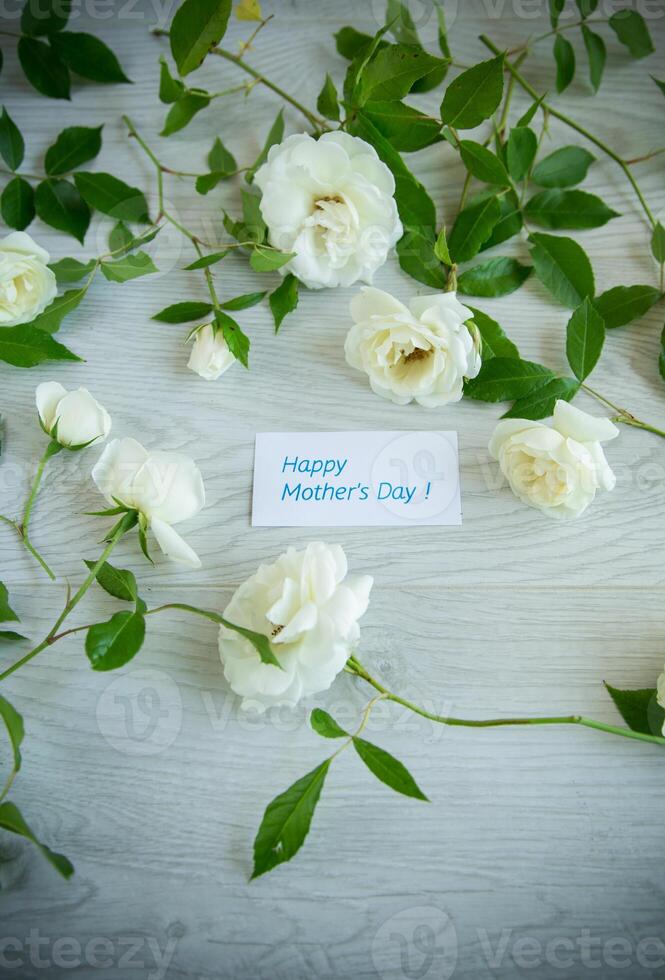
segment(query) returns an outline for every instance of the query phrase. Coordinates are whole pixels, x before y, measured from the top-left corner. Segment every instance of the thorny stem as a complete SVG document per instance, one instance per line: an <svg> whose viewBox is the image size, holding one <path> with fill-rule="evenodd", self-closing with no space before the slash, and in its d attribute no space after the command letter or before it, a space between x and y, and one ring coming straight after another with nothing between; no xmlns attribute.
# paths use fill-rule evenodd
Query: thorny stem
<svg viewBox="0 0 665 980"><path fill-rule="evenodd" d="M127 520L123 520L118 525L114 533L100 557L92 568L82 584L73 596L69 597L61 613L45 638L22 658L0 673L0 681L2 681L54 643L59 638L58 631L60 627L83 597L95 579L98 571L110 555L113 549L122 536L129 528Z"/></svg>
<svg viewBox="0 0 665 980"><path fill-rule="evenodd" d="M656 220L638 184L625 161L605 143L572 118L555 108L545 101L541 101L541 107L546 110L554 117L558 119L585 137L613 160L623 171L638 198L651 227L655 227ZM506 58L505 67L527 93L536 101L540 101L540 96L514 65ZM500 55L501 51L486 35L481 34L480 39L494 54Z"/></svg>
<svg viewBox="0 0 665 980"><path fill-rule="evenodd" d="M257 83L261 83L299 111L315 129L327 129L325 122L317 116L291 95L264 76L246 62L238 55L219 47L213 47L209 53L221 57L237 66L255 79ZM169 37L169 31L157 28L152 31L155 36Z"/></svg>
<svg viewBox="0 0 665 980"><path fill-rule="evenodd" d="M622 737L648 742L659 745L665 745L665 737L647 734L616 726L606 724L578 715L538 717L476 719L466 719L432 713L408 700L392 693L368 673L356 657L352 656L347 662L350 671L360 677L382 694L386 699L397 703L419 715L437 723L455 727L485 728L507 726L548 725L561 725L565 724L578 725Z"/></svg>

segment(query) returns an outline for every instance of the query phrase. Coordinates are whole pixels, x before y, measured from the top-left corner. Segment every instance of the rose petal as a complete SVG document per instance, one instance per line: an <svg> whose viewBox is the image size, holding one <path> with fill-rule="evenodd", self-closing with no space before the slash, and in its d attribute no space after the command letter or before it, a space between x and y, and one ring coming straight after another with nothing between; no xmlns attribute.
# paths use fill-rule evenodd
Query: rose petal
<svg viewBox="0 0 665 980"><path fill-rule="evenodd" d="M556 400L553 416L553 426L564 435L580 442L607 441L614 439L619 435L619 429L611 422L609 418L593 416L562 400Z"/></svg>
<svg viewBox="0 0 665 980"><path fill-rule="evenodd" d="M150 526L163 553L176 562L195 568L201 567L201 561L195 552L186 542L169 524L153 516Z"/></svg>
<svg viewBox="0 0 665 980"><path fill-rule="evenodd" d="M50 432L55 421L55 412L59 401L67 394L67 390L58 382L44 382L37 387L36 392L36 403L38 412L41 420L46 430Z"/></svg>

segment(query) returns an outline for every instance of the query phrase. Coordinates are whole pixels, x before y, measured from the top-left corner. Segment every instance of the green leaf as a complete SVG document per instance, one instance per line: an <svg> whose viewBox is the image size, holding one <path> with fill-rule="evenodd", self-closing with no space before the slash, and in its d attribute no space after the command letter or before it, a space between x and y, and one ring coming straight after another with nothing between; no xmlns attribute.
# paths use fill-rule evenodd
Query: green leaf
<svg viewBox="0 0 665 980"><path fill-rule="evenodd" d="M96 127L87 127L77 126L64 129L58 136L55 142L48 148L45 158L45 171L50 176L57 176L69 172L84 163L96 157L101 150L103 125Z"/></svg>
<svg viewBox="0 0 665 980"><path fill-rule="evenodd" d="M605 325L602 317L595 309L590 298L586 297L583 302L574 312L567 325L567 335L566 352L568 361L573 372L579 381L583 382L593 370L601 354L605 338Z"/></svg>
<svg viewBox="0 0 665 980"><path fill-rule="evenodd" d="M21 37L18 43L17 50L20 63L26 77L32 86L39 92L47 97L59 99L70 99L70 78L68 69L57 56L51 47L43 42L27 37Z"/></svg>
<svg viewBox="0 0 665 980"><path fill-rule="evenodd" d="M486 313L476 308L469 306L473 314L473 320L480 334L482 341L482 358L483 362L494 357L519 359L519 353L517 347L507 336L500 325Z"/></svg>
<svg viewBox="0 0 665 980"><path fill-rule="evenodd" d="M516 124L516 128L528 127L535 116L546 95L542 95L535 101L532 104L520 118Z"/></svg>
<svg viewBox="0 0 665 980"><path fill-rule="evenodd" d="M267 158L268 152L272 146L279 143L283 140L284 132L284 126L283 109L280 109L272 125L262 149L252 166L247 172L245 178L248 183L252 183L254 175Z"/></svg>
<svg viewBox="0 0 665 980"><path fill-rule="evenodd" d="M248 366L248 354L250 346L249 338L245 335L238 323L232 318L219 309L215 314L215 323L222 331L224 339L231 353L247 368Z"/></svg>
<svg viewBox="0 0 665 980"><path fill-rule="evenodd" d="M130 249L134 238L133 234L124 222L120 221L114 225L109 234L108 245L110 251L114 253L119 252L124 253Z"/></svg>
<svg viewBox="0 0 665 980"><path fill-rule="evenodd" d="M487 402L512 401L522 397L543 386L554 378L554 373L542 365L512 357L500 356L484 361L479 374L466 383L464 392L467 397Z"/></svg>
<svg viewBox="0 0 665 980"><path fill-rule="evenodd" d="M527 218L538 225L551 229L588 229L602 226L612 219L619 216L617 212L610 209L599 197L580 190L552 189L542 191L533 196L525 206L524 213Z"/></svg>
<svg viewBox="0 0 665 980"><path fill-rule="evenodd" d="M600 35L593 33L585 24L581 28L589 62L590 81L594 92L597 92L601 83L606 60L606 47L603 39Z"/></svg>
<svg viewBox="0 0 665 980"><path fill-rule="evenodd" d="M409 275L418 281L434 288L444 290L446 287L447 277L436 254L436 247L437 243L432 235L423 232L418 228L413 228L406 226L404 234L397 244L396 249L398 255L400 267Z"/></svg>
<svg viewBox="0 0 665 980"><path fill-rule="evenodd" d="M148 254L144 252L136 252L112 261L103 261L100 269L107 280L122 283L146 275L152 274L159 271Z"/></svg>
<svg viewBox="0 0 665 980"><path fill-rule="evenodd" d="M206 268L224 259L234 249L228 248L222 251L211 253L201 257L184 267L184 271L198 270L204 268Z"/></svg>
<svg viewBox="0 0 665 980"><path fill-rule="evenodd" d="M65 856L53 851L37 839L32 831L25 821L18 807L10 801L5 801L0 806L0 827L6 830L26 838L36 845L46 859L64 878L69 879L74 872L73 866Z"/></svg>
<svg viewBox="0 0 665 980"><path fill-rule="evenodd" d="M176 324L200 319L207 316L212 312L213 308L212 304L203 302L195 302L181 302L168 306L152 316L152 319L165 323Z"/></svg>
<svg viewBox="0 0 665 980"><path fill-rule="evenodd" d="M443 5L435 2L434 6L436 11L438 23L438 38L439 48L445 59L451 59L451 50L448 42L447 31L445 16L445 10Z"/></svg>
<svg viewBox="0 0 665 980"><path fill-rule="evenodd" d="M298 304L298 293L299 283L296 277L292 274L288 274L277 288L270 294L269 301L270 308L273 316L275 327L275 332L278 332L282 322L287 315L295 310Z"/></svg>
<svg viewBox="0 0 665 980"><path fill-rule="evenodd" d="M515 127L510 132L506 145L506 161L509 173L513 180L517 182L523 180L528 174L536 155L538 142L535 132L527 127Z"/></svg>
<svg viewBox="0 0 665 980"><path fill-rule="evenodd" d="M500 219L494 227L491 234L481 247L481 251L502 243L515 235L521 230L523 222L519 202L517 195L512 189L499 197ZM483 195L483 199L491 196L492 192L488 191ZM479 195L472 203L481 199Z"/></svg>
<svg viewBox="0 0 665 980"><path fill-rule="evenodd" d="M20 620L18 616L11 607L9 603L8 591L5 585L0 581L0 622L19 622ZM0 333L0 343L2 339L2 335ZM8 330L13 328L4 328Z"/></svg>
<svg viewBox="0 0 665 980"><path fill-rule="evenodd" d="M94 173L81 171L74 175L76 186L84 200L93 208L118 220L140 223L149 223L148 206L144 195L140 190L125 183L111 174L99 172Z"/></svg>
<svg viewBox="0 0 665 980"><path fill-rule="evenodd" d="M35 192L35 209L38 216L47 224L76 238L79 242L83 243L91 218L90 209L76 187L69 181L65 179L48 178L38 185Z"/></svg>
<svg viewBox="0 0 665 980"><path fill-rule="evenodd" d="M225 310L234 311L240 311L254 306L261 302L266 295L267 291L259 291L239 295L235 297L220 303L220 307Z"/></svg>
<svg viewBox="0 0 665 980"><path fill-rule="evenodd" d="M122 611L114 614L108 621L91 626L86 634L85 650L93 670L104 671L116 669L125 665L137 654L143 643L145 635L145 620L143 614L136 608L132 611Z"/></svg>
<svg viewBox="0 0 665 980"><path fill-rule="evenodd" d="M410 45L419 44L419 40L416 28L412 17L407 5L401 0L387 0L385 15L385 20L390 26L390 31L394 38L401 43Z"/></svg>
<svg viewBox="0 0 665 980"><path fill-rule="evenodd" d="M473 129L494 113L500 103L503 91L503 78L504 56L500 55L492 59L478 64L463 72L447 86L441 108L441 117L444 123L458 129Z"/></svg>
<svg viewBox="0 0 665 980"><path fill-rule="evenodd" d="M419 110L402 102L371 101L364 106L363 113L396 151L403 152L415 151L442 140L440 122L429 117Z"/></svg>
<svg viewBox="0 0 665 980"><path fill-rule="evenodd" d="M185 76L200 66L211 48L217 45L225 34L232 5L231 0L185 0L175 13L170 30L170 41L171 51L180 75Z"/></svg>
<svg viewBox="0 0 665 980"><path fill-rule="evenodd" d="M534 168L532 174L532 180L538 185L548 188L557 188L573 186L586 178L587 171L596 158L584 148L576 146L566 146L558 149L541 160Z"/></svg>
<svg viewBox="0 0 665 980"><path fill-rule="evenodd" d="M0 630L0 644L7 643L11 643L28 640L28 637L11 630Z"/></svg>
<svg viewBox="0 0 665 980"><path fill-rule="evenodd" d="M86 33L61 32L50 36L50 42L60 60L72 71L84 78L101 83L130 83L130 79L124 73L114 53L106 44L96 37Z"/></svg>
<svg viewBox="0 0 665 980"><path fill-rule="evenodd" d="M13 327L3 328L0 332L0 360L18 367L32 367L50 360L82 361L82 359L52 338L50 334L29 323Z"/></svg>
<svg viewBox="0 0 665 980"><path fill-rule="evenodd" d="M633 57L639 59L647 56L655 51L653 43L646 23L642 15L635 10L626 9L615 12L609 19L610 26L614 31L619 41L627 47Z"/></svg>
<svg viewBox="0 0 665 980"><path fill-rule="evenodd" d="M71 7L71 0L26 0L21 16L21 33L33 36L51 34L63 29L68 20Z"/></svg>
<svg viewBox="0 0 665 980"><path fill-rule="evenodd" d="M170 108L160 135L166 137L184 128L197 113L208 106L211 98L208 93L201 91L186 91Z"/></svg>
<svg viewBox="0 0 665 980"><path fill-rule="evenodd" d="M359 31L353 27L349 26L344 26L334 36L337 50L340 55L348 60L352 60L358 56L372 41L372 36Z"/></svg>
<svg viewBox="0 0 665 980"><path fill-rule="evenodd" d="M195 181L195 188L197 193L204 195L217 186L220 182L229 178L235 171L219 171L212 172L198 176Z"/></svg>
<svg viewBox="0 0 665 980"><path fill-rule="evenodd" d="M86 262L82 262L75 258L67 257L48 265L55 274L59 284L76 282L83 278L91 273L95 265L95 260L91 259Z"/></svg>
<svg viewBox="0 0 665 980"><path fill-rule="evenodd" d="M20 131L3 106L0 118L0 154L11 170L17 170L23 161L25 148L23 137Z"/></svg>
<svg viewBox="0 0 665 980"><path fill-rule="evenodd" d="M658 359L659 372L661 377L665 382L665 326L661 334L660 342L659 361Z"/></svg>
<svg viewBox="0 0 665 980"><path fill-rule="evenodd" d="M569 86L573 79L575 74L576 62L574 49L569 40L561 35L558 34L554 42L553 50L556 66L556 90L560 94Z"/></svg>
<svg viewBox="0 0 665 980"><path fill-rule="evenodd" d="M258 245L254 247L250 257L250 265L255 272L268 272L276 270L288 263L291 259L295 257L295 253L289 252L283 252Z"/></svg>
<svg viewBox="0 0 665 980"><path fill-rule="evenodd" d="M24 736L24 728L23 719L20 714L4 697L0 696L0 714L7 730L12 748L13 756L13 768L15 772L19 772L21 765L21 756L20 749Z"/></svg>
<svg viewBox="0 0 665 980"><path fill-rule="evenodd" d="M262 216L260 206L260 196L248 190L241 189L241 195L244 223L245 230L250 240L261 244L265 241L267 233L267 228Z"/></svg>
<svg viewBox="0 0 665 980"><path fill-rule="evenodd" d="M428 800L404 765L389 753L370 742L358 737L353 737L353 744L359 756L371 772L382 782L395 791L406 796L426 801Z"/></svg>
<svg viewBox="0 0 665 980"><path fill-rule="evenodd" d="M162 103L169 104L176 102L181 97L185 90L184 84L178 79L173 78L165 58L162 55L159 60L160 64L159 98Z"/></svg>
<svg viewBox="0 0 665 980"><path fill-rule="evenodd" d="M458 277L458 292L466 295L486 297L498 297L510 294L521 286L531 273L531 267L521 265L516 259L505 257L498 257L466 270Z"/></svg>
<svg viewBox="0 0 665 980"><path fill-rule="evenodd" d="M501 418L516 418L534 420L550 417L553 413L556 401L560 400L571 401L580 389L581 385L575 378L563 377L557 377L523 397L516 400L510 410L505 413Z"/></svg>
<svg viewBox="0 0 665 980"><path fill-rule="evenodd" d="M565 0L549 0L549 5L550 21L552 28L556 28L558 26L559 16L563 9L565 4Z"/></svg>
<svg viewBox="0 0 665 980"><path fill-rule="evenodd" d="M22 177L16 176L4 187L0 200L0 210L3 219L9 227L22 231L29 225L35 216L34 193L32 186Z"/></svg>
<svg viewBox="0 0 665 980"><path fill-rule="evenodd" d="M620 327L640 318L662 298L659 290L650 285L637 285L629 286L619 286L611 288L596 298L594 304L597 311L603 319L607 328L612 329Z"/></svg>
<svg viewBox="0 0 665 980"><path fill-rule="evenodd" d="M454 264L450 255L447 240L445 226L442 226L434 245L434 254L439 261L450 267Z"/></svg>
<svg viewBox="0 0 665 980"><path fill-rule="evenodd" d="M342 737L349 737L349 733L340 727L328 712L320 708L316 708L311 712L310 719L310 723L312 728L316 733L325 738L335 739Z"/></svg>
<svg viewBox="0 0 665 980"><path fill-rule="evenodd" d="M386 49L389 45L382 38L389 29L390 24L384 24L354 58L347 70L343 86L343 93L348 116L350 108L356 108L360 97L360 87L364 72L371 60L378 51Z"/></svg>
<svg viewBox="0 0 665 980"><path fill-rule="evenodd" d="M230 173L237 170L237 163L234 157L223 144L219 138L216 138L210 151L207 158L208 165L211 171L218 173Z"/></svg>
<svg viewBox="0 0 665 980"><path fill-rule="evenodd" d="M291 859L298 852L305 840L309 831L314 811L320 797L321 791L332 759L326 759L323 763L293 784L284 792L273 799L266 809L254 843L254 864L252 878L255 878L271 870L278 865Z"/></svg>
<svg viewBox="0 0 665 980"><path fill-rule="evenodd" d="M488 237L499 220L501 212L498 197L492 196L476 204L470 205L459 213L448 238L448 248L454 262L465 262L474 257Z"/></svg>
<svg viewBox="0 0 665 980"><path fill-rule="evenodd" d="M547 235L542 233L533 233L528 237L532 245L531 254L537 276L557 300L572 309L576 309L588 295L593 298L595 287L593 271L587 255L578 243L568 237Z"/></svg>
<svg viewBox="0 0 665 980"><path fill-rule="evenodd" d="M135 602L139 596L135 576L131 571L117 568L105 561L97 572L95 578L99 585L109 594L119 599L130 602ZM98 562L91 560L85 560L86 565L91 572Z"/></svg>
<svg viewBox="0 0 665 980"><path fill-rule="evenodd" d="M397 101L407 95L416 81L433 73L446 68L446 62L430 54L418 45L398 43L379 49L364 70L360 83L359 104L363 104L371 100L378 101Z"/></svg>
<svg viewBox="0 0 665 980"><path fill-rule="evenodd" d="M652 75L650 76L656 85L660 88L661 92L665 95L665 81L662 81L656 78L656 77Z"/></svg>
<svg viewBox="0 0 665 980"><path fill-rule="evenodd" d="M54 299L44 311L29 324L34 327L51 334L57 332L63 319L79 306L87 291L87 284L80 288L68 291Z"/></svg>
<svg viewBox="0 0 665 980"><path fill-rule="evenodd" d="M502 186L508 186L510 181L504 165L494 153L479 143L469 140L460 140L459 148L463 163L467 169L477 179L486 183Z"/></svg>
<svg viewBox="0 0 665 980"><path fill-rule="evenodd" d="M582 17L585 18L595 11L598 5L598 0L576 0L576 4Z"/></svg>
<svg viewBox="0 0 665 980"><path fill-rule="evenodd" d="M605 682L605 686L616 706L622 718L631 730L645 734L661 735L665 718L665 710L657 703L657 693L655 689L621 690L610 685Z"/></svg>
<svg viewBox="0 0 665 980"><path fill-rule="evenodd" d="M657 222L654 228L651 240L651 247L652 253L657 262L661 264L665 263L665 227L661 222Z"/></svg>
<svg viewBox="0 0 665 980"><path fill-rule="evenodd" d="M333 81L329 74L326 74L324 84L317 98L317 109L324 117L335 121L339 121L340 117L339 103L336 89Z"/></svg>

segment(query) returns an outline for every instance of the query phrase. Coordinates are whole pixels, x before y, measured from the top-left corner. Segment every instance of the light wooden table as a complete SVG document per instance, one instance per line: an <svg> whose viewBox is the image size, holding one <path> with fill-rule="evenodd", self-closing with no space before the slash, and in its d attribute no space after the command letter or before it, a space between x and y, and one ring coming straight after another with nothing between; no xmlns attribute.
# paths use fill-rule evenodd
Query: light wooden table
<svg viewBox="0 0 665 980"><path fill-rule="evenodd" d="M90 671L79 637L63 642L11 679L7 694L26 717L27 739L15 798L43 838L74 861L77 875L65 884L30 846L8 840L9 861L2 865L2 936L17 941L5 949L4 973L19 976L77 977L262 978L273 980L401 978L661 977L665 959L665 874L663 870L663 755L655 748L573 728L487 731L442 730L386 705L375 711L368 736L403 758L433 802L407 801L376 783L350 753L332 771L306 845L294 862L249 885L252 840L266 802L321 759L326 748L307 726L305 710L244 720L222 677L213 626L175 614L153 620L142 654L124 670L103 676ZM149 568L129 539L119 550L116 563L135 570L150 604L179 599L220 609L257 563L316 536L306 530L249 528L253 435L260 430L455 428L461 447L464 524L462 528L322 529L320 537L344 544L353 570L376 576L372 604L363 622L362 657L388 685L436 708L474 716L576 712L617 722L601 680L628 687L653 686L665 658L664 443L649 434L625 429L607 451L619 482L576 523L558 524L523 506L499 482L485 448L500 408L469 401L437 413L380 401L345 363L343 349L351 290L305 294L277 338L263 305L240 315L252 339L251 372L237 366L215 384L186 371L185 328L158 324L150 316L168 303L205 297L200 275L177 271L193 257L167 229L152 249L162 275L118 287L100 280L60 335L87 363L20 371L3 367L0 409L6 417L5 450L0 468L2 511L17 511L44 441L34 410L34 386L49 378L88 387L113 414L115 434L192 454L204 474L209 504L183 531L204 562L194 574L160 560ZM167 164L198 170L218 133L243 164L254 158L280 103L267 89L213 105L178 136L158 138L165 109L157 100L158 56L167 46L148 33L160 10L116 4L109 19L76 19L71 29L92 29L115 47L134 86L78 85L71 105L39 97L24 83L9 44L4 44L3 99L27 137L26 171L41 166L43 152L64 125L105 123L103 152L94 165L154 192L153 173L119 120L128 111ZM31 636L42 636L64 601L64 580L81 581L81 558L97 554L101 524L81 514L101 504L88 476L96 451L55 459L34 516L34 540L62 576L51 586L6 529L0 534L0 573ZM374 32L382 3L264 2L276 15L247 59L313 107L326 69L340 83L345 67L330 37L345 22ZM611 39L609 67L599 95L591 97L580 45L577 79L563 101L568 110L626 156L638 156L661 144L665 102L647 74L664 75L658 56L636 63ZM626 181L610 160L598 159L586 184L623 215L607 226L578 236L593 259L599 288L655 280L645 226ZM592 382L638 415L664 425L665 391L656 366L663 307L611 336ZM533 279L510 298L476 302L498 319L526 356L563 369L565 314ZM481 30L506 47L547 29L546 4L448 4L454 55L467 64L483 59ZM463 172L451 149L443 144L408 158L449 224L455 216ZM212 222L219 233L222 202L237 212L237 186L222 186L203 199L184 181L168 180L167 197L190 225ZM37 222L29 230L57 256L98 254L110 225L102 217L91 229L84 249ZM345 675L318 702L352 725L369 693ZM244 260L229 257L216 272L220 288L228 296L260 287ZM643 187L656 213L665 205L662 157L638 167ZM375 282L403 298L422 290L389 260ZM212 58L197 79L212 90L240 81L234 67ZM525 69L538 90L555 90L548 43ZM117 605L96 589L83 602L76 623L99 620ZM652 35L664 50L664 6L652 3ZM552 147L580 140L553 121ZM233 21L226 44L234 47L248 29ZM525 243L518 239L498 251L528 257ZM420 27L425 42L435 51L434 21ZM287 132L298 131L303 121L287 108ZM435 113L440 91L419 102ZM601 407L582 397L577 404L600 414ZM519 95L511 119L527 107Z"/></svg>

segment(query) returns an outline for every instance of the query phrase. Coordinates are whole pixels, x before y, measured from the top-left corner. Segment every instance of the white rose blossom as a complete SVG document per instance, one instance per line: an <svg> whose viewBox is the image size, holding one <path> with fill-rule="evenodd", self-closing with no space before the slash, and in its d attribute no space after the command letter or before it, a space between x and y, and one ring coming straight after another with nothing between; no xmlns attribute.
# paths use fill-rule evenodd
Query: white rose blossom
<svg viewBox="0 0 665 980"><path fill-rule="evenodd" d="M229 349L224 338L221 330L215 330L212 324L206 324L196 330L193 339L193 345L187 367L206 380L216 380L232 366L236 359Z"/></svg>
<svg viewBox="0 0 665 980"><path fill-rule="evenodd" d="M559 399L555 405L551 427L535 420L507 419L498 423L489 445L490 454L497 460L515 495L525 503L539 509L552 518L565 519L580 516L593 500L598 489L613 490L616 480L600 444L615 438L620 432L609 419L592 416Z"/></svg>
<svg viewBox="0 0 665 980"><path fill-rule="evenodd" d="M205 493L202 477L196 464L186 455L174 452L155 451L149 452L137 441L131 438L111 440L92 471L92 479L111 506L120 504L138 511L152 531L163 553L174 561L197 568L202 564L195 552L171 526L190 518L201 510L205 502Z"/></svg>
<svg viewBox="0 0 665 980"><path fill-rule="evenodd" d="M665 669L660 675L657 682L657 701L660 706L665 709ZM662 733L665 737L665 720L662 727Z"/></svg>
<svg viewBox="0 0 665 980"><path fill-rule="evenodd" d="M49 252L37 245L29 235L24 232L18 231L10 234L0 241L0 326L8 327L31 321L42 313L55 297L57 292L57 284L55 274L48 268Z"/></svg>
<svg viewBox="0 0 665 980"><path fill-rule="evenodd" d="M279 270L283 274L291 272L309 288L348 286L360 279L369 283L401 236L403 231L394 198L395 182L391 171L379 158L373 147L364 140L339 131L324 134L317 140L306 134L295 134L270 149L267 160L256 173L255 182L262 192L260 211L268 228L270 244L282 250L295 253L295 257Z"/></svg>
<svg viewBox="0 0 665 980"><path fill-rule="evenodd" d="M111 418L105 408L98 403L86 388L68 392L59 382L46 382L39 385L36 390L36 403L42 427L61 446L72 449L84 447L92 443L104 441L108 437L112 424Z"/></svg>
<svg viewBox="0 0 665 980"><path fill-rule="evenodd" d="M480 370L481 362L476 328L472 322L473 312L459 302L454 291L412 298L408 307L389 294L378 289L365 287L351 300L351 315L354 322L345 340L345 355L350 366L366 373L373 391L401 406L414 400L424 407L438 407L462 399L464 378L474 378Z"/></svg>
<svg viewBox="0 0 665 980"><path fill-rule="evenodd" d="M347 559L341 546L316 542L299 551L291 547L273 563L261 565L256 572L237 589L224 613L226 620L269 636L282 669L262 662L254 646L237 633L221 626L219 637L219 648L226 678L233 691L243 698L242 707L262 712L269 706L279 704L295 705L300 699L328 689L345 664L358 641L360 633L358 621L366 611L373 580L371 576L347 577Z"/></svg>

